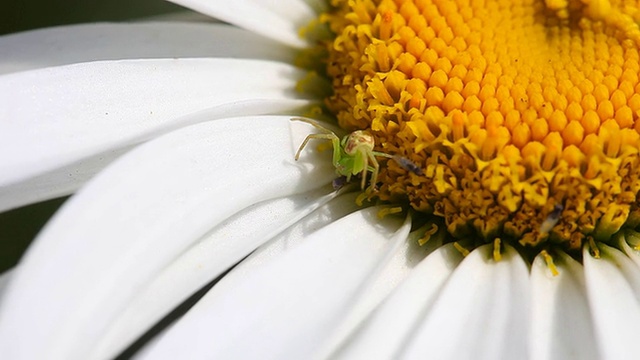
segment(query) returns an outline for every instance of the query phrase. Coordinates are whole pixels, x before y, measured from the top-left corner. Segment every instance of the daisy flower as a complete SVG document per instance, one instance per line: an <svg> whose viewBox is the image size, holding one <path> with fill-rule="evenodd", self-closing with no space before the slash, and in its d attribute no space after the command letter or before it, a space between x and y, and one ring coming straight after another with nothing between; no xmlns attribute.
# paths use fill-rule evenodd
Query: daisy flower
<svg viewBox="0 0 640 360"><path fill-rule="evenodd" d="M369 359L422 358L639 359L634 340L640 329L640 205L640 82L640 13L637 2L622 0L347 0L213 1L177 0L180 4L227 23L160 22L76 25L8 35L0 38L0 49L7 50L0 67L0 211L73 193L38 235L16 267L0 276L0 353L9 359L206 358L302 358Z"/></svg>

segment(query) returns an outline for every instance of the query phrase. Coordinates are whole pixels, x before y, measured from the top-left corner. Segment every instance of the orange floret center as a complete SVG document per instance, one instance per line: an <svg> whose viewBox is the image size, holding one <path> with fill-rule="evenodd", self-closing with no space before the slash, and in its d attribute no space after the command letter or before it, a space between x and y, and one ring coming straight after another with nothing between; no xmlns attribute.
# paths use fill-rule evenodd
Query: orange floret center
<svg viewBox="0 0 640 360"><path fill-rule="evenodd" d="M624 226L635 227L640 221L638 194L640 187L640 89L639 76L640 14L636 1L554 0L335 0L331 12L322 16L336 36L329 45L328 74L332 79L334 94L325 102L345 130L368 129L375 137L377 151L407 158L424 170L418 175L389 160L381 169L376 196L382 200L407 201L416 210L441 217L446 230L455 239L475 238L487 243L509 238L524 247L539 248L548 244L559 244L566 250L579 250L586 241L606 241Z"/></svg>

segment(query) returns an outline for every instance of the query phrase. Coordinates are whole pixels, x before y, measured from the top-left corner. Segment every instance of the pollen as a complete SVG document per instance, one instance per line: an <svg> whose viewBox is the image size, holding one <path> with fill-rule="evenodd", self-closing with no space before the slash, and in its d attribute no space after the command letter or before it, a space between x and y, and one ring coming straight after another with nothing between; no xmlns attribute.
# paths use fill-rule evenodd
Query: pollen
<svg viewBox="0 0 640 360"><path fill-rule="evenodd" d="M376 151L406 159L422 170L415 174L383 158L374 196L383 201L407 203L418 212L441 219L451 242L478 245L507 243L523 249L543 251L553 245L577 254L585 244L608 240L623 228L640 224L640 84L639 80L640 62L640 10L636 1L616 0L332 0L332 9L320 19L328 24L335 37L325 45L328 51L327 74L332 80L333 94L326 99L326 106L337 118L340 126L348 131L367 130L375 139Z"/></svg>

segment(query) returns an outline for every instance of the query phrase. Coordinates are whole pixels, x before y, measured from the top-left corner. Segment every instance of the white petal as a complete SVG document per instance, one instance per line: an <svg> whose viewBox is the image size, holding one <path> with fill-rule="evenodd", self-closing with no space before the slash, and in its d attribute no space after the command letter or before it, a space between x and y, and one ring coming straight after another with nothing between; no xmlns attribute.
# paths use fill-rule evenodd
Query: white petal
<svg viewBox="0 0 640 360"><path fill-rule="evenodd" d="M413 335L416 328L436 298L441 288L462 259L461 253L450 244L437 249L413 270L409 276L361 327L355 335L332 357L338 359L392 359Z"/></svg>
<svg viewBox="0 0 640 360"><path fill-rule="evenodd" d="M307 2L303 0L236 0L232 1L214 0L169 0L172 2L211 16L289 45L300 48L307 46L306 42L298 36L299 30L309 24L317 15Z"/></svg>
<svg viewBox="0 0 640 360"><path fill-rule="evenodd" d="M380 260L378 267L361 286L357 296L353 300L350 312L343 319L339 327L333 331L330 339L326 342L317 358L324 358L333 357L335 352L342 347L372 313L397 287L413 271L416 266L422 262L427 255L442 245L442 240L432 239L424 246L418 246L418 240L425 235L424 229L419 229L410 234L408 238L398 238L395 244L389 249L385 258Z"/></svg>
<svg viewBox="0 0 640 360"><path fill-rule="evenodd" d="M559 273L555 276L550 271L542 255L540 255L534 260L531 271L532 291L530 346L530 359L534 360L551 359L595 359L599 358L589 306L587 301L583 266L566 254L560 253L555 258L555 264Z"/></svg>
<svg viewBox="0 0 640 360"><path fill-rule="evenodd" d="M223 22L200 13L186 9L179 9L176 11L166 13L162 13L136 18L136 21L147 22L159 21L166 22L174 22L215 23L222 24Z"/></svg>
<svg viewBox="0 0 640 360"><path fill-rule="evenodd" d="M615 240L614 246L624 252L636 265L640 267L640 252L635 248L640 242L639 233L635 231L627 230L622 235L618 236ZM634 244L633 248L630 244Z"/></svg>
<svg viewBox="0 0 640 360"><path fill-rule="evenodd" d="M360 285L375 268L395 238L406 237L407 226L402 227L394 236L393 232L401 225L398 220L391 217L379 220L376 215L379 207L360 211L323 228L307 237L303 243L242 277L225 277L177 324L154 347L144 354L146 358L175 358L268 359L273 358L302 359L309 358L340 322L357 294Z"/></svg>
<svg viewBox="0 0 640 360"><path fill-rule="evenodd" d="M14 268L13 268L0 273L0 306L2 302L2 297L11 276L14 270Z"/></svg>
<svg viewBox="0 0 640 360"><path fill-rule="evenodd" d="M46 227L27 253L6 292L0 314L0 347L10 359L85 359L111 321L149 281L195 241L234 213L260 201L310 190L330 182L334 175L327 153L321 162L316 152L305 152L305 157L324 166L315 166L304 160L295 163L293 156L300 137L306 136L292 127L289 117L256 117L227 119L195 125L172 133L141 146L114 163L66 203Z"/></svg>
<svg viewBox="0 0 640 360"><path fill-rule="evenodd" d="M333 188L329 186L313 191L259 203L248 208L219 225L166 268L140 293L130 303L113 323L99 345L95 347L92 356L98 359L113 358L192 294L196 292L246 256L257 247L336 196L334 192L324 195Z"/></svg>
<svg viewBox="0 0 640 360"><path fill-rule="evenodd" d="M233 272L227 275L225 281L233 282L236 277L241 279L260 269L266 263L275 261L286 253L291 251L304 242L307 237L318 230L361 208L355 201L358 193L347 193L326 204L311 215L306 217L267 243L260 247L234 268Z"/></svg>
<svg viewBox="0 0 640 360"><path fill-rule="evenodd" d="M603 359L640 359L640 347L636 346L637 336L640 332L640 269L626 256L618 250L599 243L601 258L596 260L587 250L583 251L586 284L599 348Z"/></svg>
<svg viewBox="0 0 640 360"><path fill-rule="evenodd" d="M150 23L101 23L74 25L36 30L0 36L0 46L3 55L0 59L0 74L98 60L138 59L151 58L218 57L251 58L292 62L296 53L293 50L279 43L236 27L221 24L163 22L152 22Z"/></svg>
<svg viewBox="0 0 640 360"><path fill-rule="evenodd" d="M517 359L527 353L529 300L530 285L527 265L513 248L507 247L501 261L495 262L492 257L493 245L485 245L471 252L450 277L420 328L415 331L411 340L403 354L403 358L464 359Z"/></svg>
<svg viewBox="0 0 640 360"><path fill-rule="evenodd" d="M311 234L321 228L361 208L356 204L355 200L358 193L346 193L335 198L322 206L311 214L305 217L264 245L260 247L234 268L233 272L227 275L225 281L233 283L234 278L242 279L252 272L257 271L267 262L275 261L285 253L290 251L302 243ZM138 355L148 352L153 350L160 336L156 336L142 349ZM175 331L179 332L185 330L184 319L171 336L176 336ZM174 328L172 324L166 331ZM188 327L185 331L188 337ZM192 316L193 312L186 316Z"/></svg>
<svg viewBox="0 0 640 360"><path fill-rule="evenodd" d="M303 76L302 72L282 63L252 60L226 59L176 59L172 60L144 60L89 63L37 70L0 76L0 124L0 211L35 201L66 194L77 187L100 168L131 146L170 130L197 122L240 115L287 113L307 104L294 89L297 80Z"/></svg>

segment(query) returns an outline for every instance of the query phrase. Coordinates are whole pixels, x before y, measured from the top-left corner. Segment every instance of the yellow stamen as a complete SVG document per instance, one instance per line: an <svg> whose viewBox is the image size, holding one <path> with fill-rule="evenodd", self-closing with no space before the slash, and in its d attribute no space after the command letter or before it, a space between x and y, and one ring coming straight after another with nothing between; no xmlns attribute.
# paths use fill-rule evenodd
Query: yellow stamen
<svg viewBox="0 0 640 360"><path fill-rule="evenodd" d="M598 259L601 257L600 252L600 250L592 237L588 237L588 243L590 253L594 258Z"/></svg>
<svg viewBox="0 0 640 360"><path fill-rule="evenodd" d="M550 271L553 276L555 276L559 275L558 269L557 268L554 262L552 257L546 250L542 250L540 253L543 257L547 265L547 267Z"/></svg>
<svg viewBox="0 0 640 360"><path fill-rule="evenodd" d="M431 224L431 226L427 228L424 234L418 241L419 246L424 246L434 235L438 233L439 229L437 225L435 224Z"/></svg>
<svg viewBox="0 0 640 360"><path fill-rule="evenodd" d="M461 245L460 246L459 242L454 242L453 244L454 248L458 251L465 257L469 255L470 253L470 251Z"/></svg>
<svg viewBox="0 0 640 360"><path fill-rule="evenodd" d="M357 196L355 201L358 206L362 206L364 201L365 200L367 199L369 195L365 192L363 192Z"/></svg>
<svg viewBox="0 0 640 360"><path fill-rule="evenodd" d="M385 207L378 211L377 215L379 219L382 219L387 216L393 214L401 213L403 211L402 207Z"/></svg>
<svg viewBox="0 0 640 360"><path fill-rule="evenodd" d="M498 262L501 261L502 257L501 256L501 240L498 238L497 237L494 241L493 248L493 257L494 261Z"/></svg>

